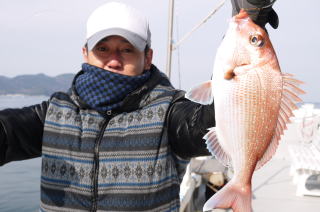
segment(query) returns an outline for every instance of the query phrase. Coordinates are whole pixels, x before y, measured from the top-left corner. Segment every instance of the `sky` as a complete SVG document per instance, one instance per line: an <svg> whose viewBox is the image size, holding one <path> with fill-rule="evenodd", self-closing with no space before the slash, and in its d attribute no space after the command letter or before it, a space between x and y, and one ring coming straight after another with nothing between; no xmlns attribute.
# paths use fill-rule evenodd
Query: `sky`
<svg viewBox="0 0 320 212"><path fill-rule="evenodd" d="M83 61L81 53L81 49L85 41L85 31L86 19L95 8L108 1L103 0L0 0L0 75L11 77L19 75L43 73L50 76L54 76L65 73L75 73L79 71ZM320 0L306 0L301 4L297 5L297 1L279 0L273 5L280 18L279 28L275 30L269 26L267 26L271 39L279 60L282 72L294 74L296 78L305 82L302 88L308 93L301 97L305 102L320 102L320 29L318 8L320 8ZM231 13L231 6L230 1L226 0L225 5L209 20L188 38L173 55L172 74L172 82L174 86L186 90L197 84L210 79L216 51L227 28ZM144 12L149 19L152 36L152 47L154 51L154 63L160 70L165 71L166 63L168 14L169 0L121 0ZM204 18L208 15L221 0L175 0L174 42L178 41L184 34L188 32Z"/></svg>

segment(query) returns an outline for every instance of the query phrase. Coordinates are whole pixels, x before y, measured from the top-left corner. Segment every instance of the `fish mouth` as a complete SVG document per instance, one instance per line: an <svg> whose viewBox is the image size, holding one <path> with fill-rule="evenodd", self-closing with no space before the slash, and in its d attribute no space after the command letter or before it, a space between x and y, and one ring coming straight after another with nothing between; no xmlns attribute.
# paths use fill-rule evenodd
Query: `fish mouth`
<svg viewBox="0 0 320 212"><path fill-rule="evenodd" d="M231 21L232 23L233 21L234 25L233 27L238 31L240 31L242 27L243 24L247 23L250 19L249 15L248 14L245 10L241 9L239 13L232 18Z"/></svg>
<svg viewBox="0 0 320 212"><path fill-rule="evenodd" d="M248 13L243 9L241 9L239 13L236 15L235 16L235 20L240 20L238 19L242 20L240 19L245 19L249 17Z"/></svg>

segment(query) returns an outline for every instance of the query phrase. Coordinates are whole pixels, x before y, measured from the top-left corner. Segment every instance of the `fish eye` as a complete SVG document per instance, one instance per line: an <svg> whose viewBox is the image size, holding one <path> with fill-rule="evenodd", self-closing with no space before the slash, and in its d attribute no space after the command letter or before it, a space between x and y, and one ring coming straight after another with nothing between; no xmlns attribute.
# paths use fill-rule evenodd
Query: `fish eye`
<svg viewBox="0 0 320 212"><path fill-rule="evenodd" d="M249 39L251 45L257 46L258 47L262 47L264 44L264 40L262 36L260 35L251 35Z"/></svg>
<svg viewBox="0 0 320 212"><path fill-rule="evenodd" d="M256 38L255 36L251 38L251 43L256 43L258 41L257 36Z"/></svg>

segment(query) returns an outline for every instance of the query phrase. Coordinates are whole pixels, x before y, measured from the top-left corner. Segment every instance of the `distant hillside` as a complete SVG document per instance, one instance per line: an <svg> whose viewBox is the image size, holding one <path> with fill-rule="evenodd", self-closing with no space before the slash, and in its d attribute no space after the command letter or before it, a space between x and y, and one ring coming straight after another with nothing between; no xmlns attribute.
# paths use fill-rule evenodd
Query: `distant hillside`
<svg viewBox="0 0 320 212"><path fill-rule="evenodd" d="M50 77L46 75L42 74L35 75L20 75L16 77L12 78L5 77L0 75L0 95L9 94L14 94L37 95L45 95L49 96L53 93L57 91L67 91L70 87L74 74L65 74L59 75L55 77Z"/></svg>

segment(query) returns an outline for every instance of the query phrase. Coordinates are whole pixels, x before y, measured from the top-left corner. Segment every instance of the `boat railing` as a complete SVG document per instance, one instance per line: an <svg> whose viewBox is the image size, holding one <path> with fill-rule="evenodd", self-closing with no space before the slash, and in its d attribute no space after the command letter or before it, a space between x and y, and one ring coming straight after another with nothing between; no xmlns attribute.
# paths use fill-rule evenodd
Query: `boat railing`
<svg viewBox="0 0 320 212"><path fill-rule="evenodd" d="M297 185L296 195L301 196L305 195L320 196L320 114L315 112L312 105L308 104L303 106L299 112L301 117L296 117L295 121L298 125L299 140L298 144L292 144L288 146L292 161L291 164L290 173L293 177L293 183Z"/></svg>

